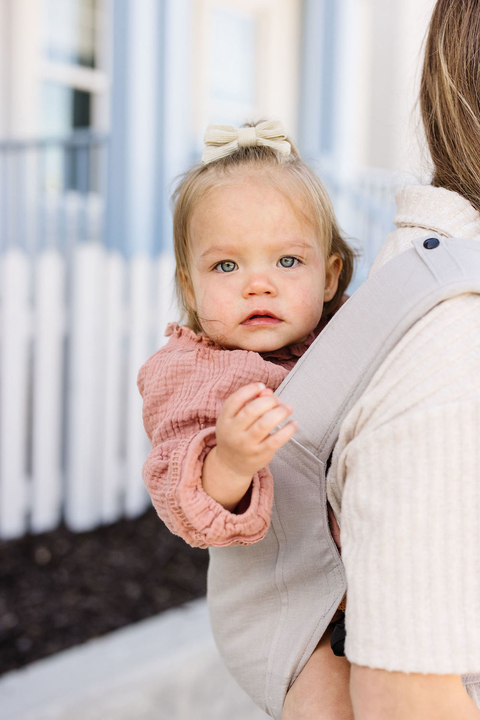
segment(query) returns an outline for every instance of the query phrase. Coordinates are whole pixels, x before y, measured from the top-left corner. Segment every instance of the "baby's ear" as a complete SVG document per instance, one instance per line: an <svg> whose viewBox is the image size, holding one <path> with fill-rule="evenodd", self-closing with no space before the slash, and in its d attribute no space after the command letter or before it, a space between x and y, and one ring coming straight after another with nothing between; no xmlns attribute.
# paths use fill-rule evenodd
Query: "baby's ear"
<svg viewBox="0 0 480 720"><path fill-rule="evenodd" d="M196 305L195 298L191 281L190 277L188 273L184 268L177 270L179 282L182 288L187 302L191 309L196 312Z"/></svg>
<svg viewBox="0 0 480 720"><path fill-rule="evenodd" d="M324 302L328 302L333 299L337 291L340 276L343 266L342 258L337 254L335 253L330 255L325 264L325 279Z"/></svg>

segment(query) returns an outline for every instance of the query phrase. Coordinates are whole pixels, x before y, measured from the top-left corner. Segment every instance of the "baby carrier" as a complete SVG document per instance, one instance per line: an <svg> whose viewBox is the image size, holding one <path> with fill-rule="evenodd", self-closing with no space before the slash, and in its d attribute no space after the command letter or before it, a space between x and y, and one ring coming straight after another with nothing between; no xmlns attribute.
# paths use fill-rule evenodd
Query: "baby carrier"
<svg viewBox="0 0 480 720"><path fill-rule="evenodd" d="M280 720L286 693L304 666L329 624L346 590L346 579L341 559L329 529L326 504L326 467L345 417L365 390L376 371L394 347L413 325L440 302L464 293L480 293L480 243L471 240L443 239L431 235L413 242L413 247L389 261L360 287L334 317L276 391L283 401L292 404L299 427L294 437L277 452L270 466L275 482L271 527L263 540L253 545L210 549L208 592L212 628L221 654L232 675L259 706L276 720Z"/></svg>

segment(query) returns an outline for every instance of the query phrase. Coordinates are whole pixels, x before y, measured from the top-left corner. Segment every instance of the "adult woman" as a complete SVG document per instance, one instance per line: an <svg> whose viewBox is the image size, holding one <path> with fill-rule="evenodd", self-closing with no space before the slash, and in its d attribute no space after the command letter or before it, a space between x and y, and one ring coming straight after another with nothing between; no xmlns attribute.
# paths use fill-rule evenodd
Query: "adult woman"
<svg viewBox="0 0 480 720"><path fill-rule="evenodd" d="M322 698L314 691L321 672L313 655L286 698L284 718L352 718L356 720L480 718L480 687L471 673L480 673L480 442L480 295L463 295L440 304L413 327L385 361L342 426L328 478L330 500L341 525L342 553L348 581L346 654L351 664L350 697L336 714L326 714ZM476 0L437 0L430 26L421 86L422 115L434 168L432 186L405 187L398 195L397 229L387 240L372 268L372 273L397 254L411 247L412 240L432 231L440 236L472 238L480 241L480 5ZM345 660L338 672L349 672Z"/></svg>

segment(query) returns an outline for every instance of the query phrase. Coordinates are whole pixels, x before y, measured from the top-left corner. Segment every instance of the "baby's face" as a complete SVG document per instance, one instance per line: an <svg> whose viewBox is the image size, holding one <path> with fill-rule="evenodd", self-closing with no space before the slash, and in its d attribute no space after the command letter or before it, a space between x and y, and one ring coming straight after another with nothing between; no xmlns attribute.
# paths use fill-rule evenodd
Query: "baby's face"
<svg viewBox="0 0 480 720"><path fill-rule="evenodd" d="M188 300L197 313L205 333L225 347L263 352L270 351L304 340L320 321L324 301L331 299L336 291L339 268L334 256L328 263L329 269L327 277L324 257L313 227L300 219L284 195L272 187L248 177L239 177L213 190L198 202L193 211L190 228L191 246L191 287L185 289Z"/></svg>

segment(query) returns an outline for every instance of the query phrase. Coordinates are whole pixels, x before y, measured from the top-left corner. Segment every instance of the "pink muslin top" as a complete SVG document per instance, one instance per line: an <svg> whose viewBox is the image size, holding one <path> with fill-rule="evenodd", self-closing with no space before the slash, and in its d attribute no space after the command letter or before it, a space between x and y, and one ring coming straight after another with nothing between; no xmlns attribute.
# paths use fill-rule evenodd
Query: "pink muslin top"
<svg viewBox="0 0 480 720"><path fill-rule="evenodd" d="M149 358L139 371L138 386L143 399L143 420L152 448L143 467L143 478L157 513L171 531L193 546L202 547L253 543L261 539L268 531L273 495L273 480L267 466L253 476L250 492L233 512L227 510L204 491L202 484L202 470L205 457L216 444L215 425L226 398L241 387L252 382L263 382L267 388L276 389L326 324L324 319L304 342L261 354L253 351L226 349L203 334L196 334L189 328L172 323L167 328L168 343Z"/></svg>

